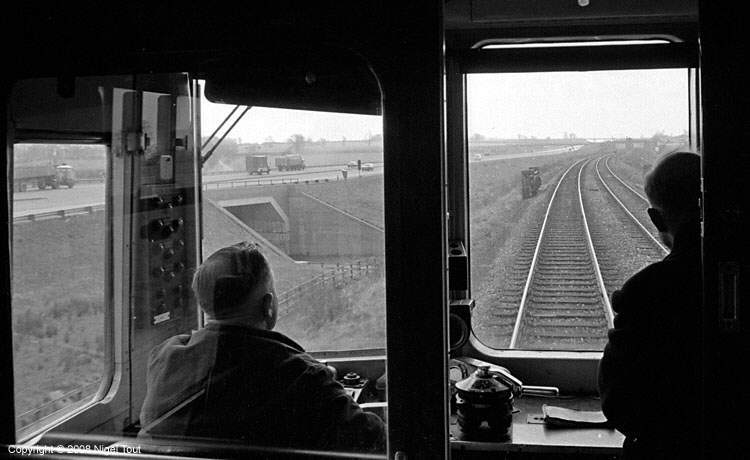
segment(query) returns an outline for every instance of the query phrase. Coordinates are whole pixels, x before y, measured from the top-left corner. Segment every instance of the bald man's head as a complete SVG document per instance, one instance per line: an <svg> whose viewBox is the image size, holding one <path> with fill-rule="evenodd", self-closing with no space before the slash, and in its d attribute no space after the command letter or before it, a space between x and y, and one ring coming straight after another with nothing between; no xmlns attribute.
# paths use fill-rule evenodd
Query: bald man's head
<svg viewBox="0 0 750 460"><path fill-rule="evenodd" d="M245 318L254 324L264 322L271 330L276 320L276 303L273 276L269 263L256 244L242 242L219 250L208 257L195 273L192 286L200 306L211 319L223 320Z"/></svg>

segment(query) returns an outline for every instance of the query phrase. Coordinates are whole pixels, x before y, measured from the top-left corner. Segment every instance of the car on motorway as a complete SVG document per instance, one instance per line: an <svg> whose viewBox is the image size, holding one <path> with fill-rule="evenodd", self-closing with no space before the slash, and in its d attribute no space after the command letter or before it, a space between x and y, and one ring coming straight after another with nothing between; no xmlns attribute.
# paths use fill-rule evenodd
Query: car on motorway
<svg viewBox="0 0 750 460"><path fill-rule="evenodd" d="M363 171L371 171L374 169L374 165L371 163L363 163L361 169Z"/></svg>
<svg viewBox="0 0 750 460"><path fill-rule="evenodd" d="M477 161L481 161L483 157L481 156L483 155L478 153L473 155L473 160Z"/></svg>
<svg viewBox="0 0 750 460"><path fill-rule="evenodd" d="M356 168L358 166L358 162L353 160L347 163L347 168Z"/></svg>

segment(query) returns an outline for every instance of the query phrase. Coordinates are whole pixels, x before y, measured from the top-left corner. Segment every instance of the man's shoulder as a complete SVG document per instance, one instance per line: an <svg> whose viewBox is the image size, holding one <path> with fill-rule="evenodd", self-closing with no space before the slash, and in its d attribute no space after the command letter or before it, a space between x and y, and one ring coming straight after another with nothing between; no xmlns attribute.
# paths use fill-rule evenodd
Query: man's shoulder
<svg viewBox="0 0 750 460"><path fill-rule="evenodd" d="M672 271L669 265L665 260L650 264L629 278L620 289L614 292L611 299L613 309L618 315L622 313L634 314L637 312L647 313L651 309L647 306L659 298L664 294L666 286L672 283Z"/></svg>
<svg viewBox="0 0 750 460"><path fill-rule="evenodd" d="M650 264L629 278L624 284L622 290L627 291L647 292L651 288L660 288L669 285L683 285L687 289L693 288L694 279L699 272L699 261L695 261L672 258L668 256L663 260Z"/></svg>
<svg viewBox="0 0 750 460"><path fill-rule="evenodd" d="M243 353L236 353L238 357L242 356L243 365L250 366L272 368L282 371L290 378L294 375L313 370L328 371L328 367L319 362L306 352L302 346L287 336L279 332L247 327L227 326L222 326L218 328L214 327L216 333L219 338L219 354L228 347L236 351L243 349Z"/></svg>
<svg viewBox="0 0 750 460"><path fill-rule="evenodd" d="M170 355L176 349L188 346L192 336L192 334L180 334L173 336L166 339L162 342L152 348L149 355L149 361L151 362L164 359Z"/></svg>
<svg viewBox="0 0 750 460"><path fill-rule="evenodd" d="M651 264L645 267L630 277L623 285L621 291L630 292L641 292L645 289L651 288L655 286L662 285L670 275L671 269L667 261L663 260Z"/></svg>

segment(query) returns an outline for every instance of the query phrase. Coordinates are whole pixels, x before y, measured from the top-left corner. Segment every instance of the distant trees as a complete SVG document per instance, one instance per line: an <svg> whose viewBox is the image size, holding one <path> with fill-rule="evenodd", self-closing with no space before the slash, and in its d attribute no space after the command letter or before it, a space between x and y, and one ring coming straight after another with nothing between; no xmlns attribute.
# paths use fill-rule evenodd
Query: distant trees
<svg viewBox="0 0 750 460"><path fill-rule="evenodd" d="M297 154L301 154L304 148L306 141L305 137L300 134L294 134L287 140L291 144L293 153Z"/></svg>
<svg viewBox="0 0 750 460"><path fill-rule="evenodd" d="M372 143L382 143L383 139L382 134L376 134L374 135L369 135L368 138L368 145L370 145Z"/></svg>

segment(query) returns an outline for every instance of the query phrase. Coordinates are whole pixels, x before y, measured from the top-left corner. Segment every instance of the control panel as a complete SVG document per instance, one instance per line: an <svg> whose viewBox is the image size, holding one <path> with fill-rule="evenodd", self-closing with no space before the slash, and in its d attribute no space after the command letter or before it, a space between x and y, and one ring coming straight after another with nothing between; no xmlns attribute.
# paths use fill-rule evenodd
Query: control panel
<svg viewBox="0 0 750 460"><path fill-rule="evenodd" d="M143 187L147 193L139 200L139 213L143 222L140 228L140 238L144 243L144 269L148 274L149 281L146 287L150 294L147 302L149 309L144 319L154 326L169 321L181 319L186 314L185 310L190 301L190 290L191 274L188 268L195 266L194 255L189 252L187 239L192 237L191 232L186 226L185 208L190 208L191 190L160 186Z"/></svg>
<svg viewBox="0 0 750 460"><path fill-rule="evenodd" d="M191 292L192 275L197 265L197 183L195 173L196 157L190 141L191 124L189 98L181 95L188 91L177 82L167 81L173 87L170 93L147 91L139 93L141 114L138 128L140 144L133 154L132 165L134 190L131 277L134 281L132 298L134 330L140 344L155 345L175 334L187 332L197 327L197 308Z"/></svg>
<svg viewBox="0 0 750 460"><path fill-rule="evenodd" d="M323 361L333 373L334 377L344 388L347 393L359 404L378 403L384 403L386 400L386 382L385 363L384 359L370 360L365 360L351 359L353 360L339 361L334 363Z"/></svg>
<svg viewBox="0 0 750 460"><path fill-rule="evenodd" d="M357 402L363 402L366 397L371 397L373 395L363 394L364 390L368 387L369 379L361 376L355 372L349 372L340 379L340 381L349 395Z"/></svg>

